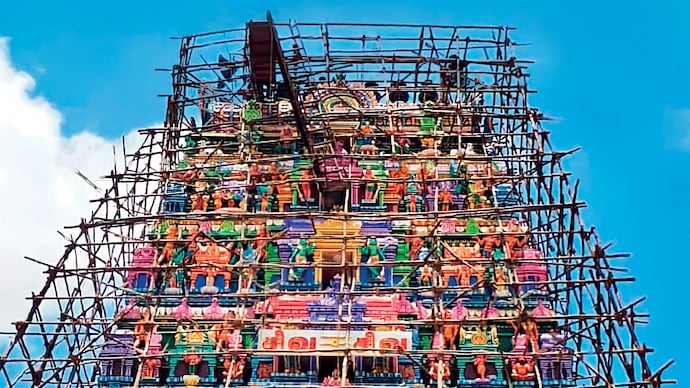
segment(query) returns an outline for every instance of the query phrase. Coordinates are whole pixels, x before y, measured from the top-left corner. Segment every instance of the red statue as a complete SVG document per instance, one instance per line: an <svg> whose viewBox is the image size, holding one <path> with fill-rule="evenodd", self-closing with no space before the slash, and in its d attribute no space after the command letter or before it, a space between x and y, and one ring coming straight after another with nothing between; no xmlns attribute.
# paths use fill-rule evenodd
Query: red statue
<svg viewBox="0 0 690 388"><path fill-rule="evenodd" d="M473 362L476 372L479 377L480 380L486 380L486 356L482 355L476 355Z"/></svg>

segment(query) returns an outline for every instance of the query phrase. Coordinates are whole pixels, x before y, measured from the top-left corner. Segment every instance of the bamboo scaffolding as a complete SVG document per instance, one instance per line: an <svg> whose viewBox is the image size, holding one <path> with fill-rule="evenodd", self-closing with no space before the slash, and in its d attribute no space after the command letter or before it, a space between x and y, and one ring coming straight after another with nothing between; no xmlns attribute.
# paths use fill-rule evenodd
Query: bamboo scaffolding
<svg viewBox="0 0 690 388"><path fill-rule="evenodd" d="M281 74L291 89L292 114L285 117L261 117L252 126L291 126L301 136L294 139L298 155L261 155L257 150L282 144L283 138L248 139L245 154L238 150L241 137L254 131L246 122L191 124L206 102L232 101L238 108L258 95L251 85L247 27L180 37L180 61L170 69L173 90L166 95L167 111L163 127L139 129L145 139L137 150L122 150L127 166L115 168L101 179L111 185L94 202L92 216L66 228L77 232L66 238L65 252L55 264L27 257L42 267L47 278L44 288L26 298L32 303L26 318L15 322L10 345L0 360L0 381L9 386L98 386L99 364L105 360L137 359L135 387L141 379L146 349L125 357L100 357L108 336L117 329L131 330L135 321L112 317L131 298L141 311L149 311L161 334L172 335L177 321L169 314L179 296L131 289L127 283L128 271L144 271L157 278L171 266L130 264L137 247L188 244L188 236L165 236L149 230L156 222L187 223L230 220L243 227L258 221L324 218L342 223L342 233L316 231L307 238L341 245L340 262L304 264L256 262L212 267L239 273L239 283L245 270L282 270L300 268L341 271L345 280L339 290L281 291L280 295L338 296L351 298L338 308L339 321L318 323L349 338L355 330L396 326L412 328L430 327L438 334L444 325L485 324L484 313L464 319L441 319L436 313L480 289L508 288L515 315L490 318L490 322L508 327L529 310L525 298L538 292L556 316L534 318L536 322L559 327L575 359L574 382L583 387L655 387L676 382L660 377L672 362L652 371L647 356L654 351L641 344L635 330L650 314L635 312L643 298L626 304L619 295L618 284L636 280L611 262L629 255L608 252L593 228L586 228L580 210L587 205L578 198L578 184L563 167L563 159L578 150L555 151L541 122L549 120L529 105L526 99L537 91L527 87L529 61L515 57L513 50L523 45L508 38L509 27L323 23L276 24L273 42L282 53ZM321 189L335 180L318 173L317 164L333 160L342 175L338 181L347 188L343 211L320 210L264 212L238 211L158 212L168 195L167 183L175 183L194 190L192 183L171 178L178 173L204 174L218 149L227 164L286 163L299 158L311 161L301 169L312 171L312 178L286 178L269 182L274 185L312 184ZM421 266L429 265L438 279L443 266L475 264L492 271L497 262L492 258L441 257L442 240L470 241L488 236L500 238L524 237L526 246L544 253L540 258L518 258L519 265L542 265L548 269L547 281L520 280L514 272L504 282L487 275L471 285L449 286L439 282L416 286L397 284L369 289L355 289L356 271L382 265L361 262L354 249L369 236L364 232L349 229L348 223L372 220L426 222L426 230L388 233L393 239L419 238L432 244L425 260L387 261L382 264L392 269L410 267L403 279L413 278ZM359 211L351 208L353 188L370 182L340 168L344 160L375 164L393 158L400 163L502 163L506 173L481 175L466 178L422 177L424 200L432 198L432 209L423 212ZM404 124L392 122L394 117L418 118L425 115L423 107L389 104L391 93L407 92L415 103L423 93L437 93L440 102L429 114L456 120L425 137L446 142L441 155L395 154L393 139L414 138L419 134L396 133ZM430 294L431 317L424 319L355 322L341 319L352 316L354 297L411 293ZM338 355L342 360L341 387L351 357L367 350L382 357L409 357L421 371L430 372L416 360L423 356L474 356L476 352L454 349L401 350L355 349L348 342L337 349L283 352L239 348L199 353L206 356L249 355ZM466 180L491 186L494 201L483 208L440 210L438 191L426 193L427 187ZM381 118L389 131L372 133L370 137L387 145L373 154L332 155L336 139L353 138L335 124ZM325 112L307 98L321 77L327 78L322 93L379 93L385 105L342 112ZM264 301L277 295L270 284L261 285L249 278L255 289L216 293L216 297L233 301L223 309L244 312L252 301ZM472 218L500 229L475 233L439 231L443 221ZM240 328L266 328L281 323L279 318L241 316L235 321ZM241 232L239 237L216 238L222 245L233 240L265 244L295 236L248 236ZM495 184L507 184L515 188L517 204L500 206ZM196 154L209 153L199 166L179 168L183 153ZM378 86L346 87L332 85L335 75L345 76L350 83L379 82ZM491 132L465 132L458 123L491 123ZM184 137L217 139L213 143L181 149ZM503 229L508 217L517 219L526 229L511 233ZM405 178L376 177L376 185L403 184ZM211 269L209 264L184 263L183 271ZM448 65L456 66L452 82L441 86ZM376 35L350 33L351 28L377 29ZM484 352L506 360L517 353L494 351ZM196 181L214 185L218 178L197 176ZM551 353L530 351L519 354L539 358ZM252 185L244 178L235 187L247 191ZM194 320L199 326L215 323L197 315ZM450 141L457 142L458 155L449 155ZM520 287L537 288L530 294L517 294ZM230 60L211 59L220 52L229 54ZM474 154L461 147L481 147L482 151ZM237 134L216 134L231 126ZM534 384L542 385L544 377L538 372ZM235 70L227 77L219 73L229 67ZM495 146L495 154L488 155L487 144ZM315 323L299 322L304 328ZM164 349L160 357L172 354ZM361 50L351 45L361 42Z"/></svg>

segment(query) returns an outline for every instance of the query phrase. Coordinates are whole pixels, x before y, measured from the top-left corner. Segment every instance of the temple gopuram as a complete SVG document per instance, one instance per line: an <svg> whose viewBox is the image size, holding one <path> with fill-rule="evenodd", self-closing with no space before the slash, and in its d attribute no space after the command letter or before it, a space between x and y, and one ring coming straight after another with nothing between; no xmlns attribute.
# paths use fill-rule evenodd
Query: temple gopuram
<svg viewBox="0 0 690 388"><path fill-rule="evenodd" d="M548 387L656 387L669 382L648 365L646 348L635 334L636 303L629 304L618 296L618 278L610 263L617 258L582 219L575 181L561 163L571 153L553 150L543 123L549 119L528 104L528 61L516 57L520 44L508 37L513 28L501 27L273 22L270 13L264 21L250 21L244 27L180 38L180 61L171 68L172 81L163 128L141 129L141 148L125 151L126 164L106 175L113 185L96 202L93 217L76 225L64 256L47 270L47 287L35 294L28 318L15 322L17 332L0 364L0 380L9 386L172 387Z"/></svg>

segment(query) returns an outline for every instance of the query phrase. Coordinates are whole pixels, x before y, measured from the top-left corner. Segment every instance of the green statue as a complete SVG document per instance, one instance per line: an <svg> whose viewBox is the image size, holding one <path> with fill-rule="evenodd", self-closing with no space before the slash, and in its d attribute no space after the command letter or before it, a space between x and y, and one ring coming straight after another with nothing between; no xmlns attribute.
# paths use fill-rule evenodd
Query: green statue
<svg viewBox="0 0 690 388"><path fill-rule="evenodd" d="M370 237L364 246L360 247L360 251L362 259L362 262L366 262L368 264L379 264L384 257L384 249L381 249L376 238ZM382 266L374 265L376 266L368 266L367 268L370 274L370 278L374 280L381 281L384 279L384 270Z"/></svg>
<svg viewBox="0 0 690 388"><path fill-rule="evenodd" d="M301 238L297 246L293 247L293 252L290 258L289 262L296 264L304 264L310 261L313 257L315 246L309 243L305 238ZM294 267L289 269L289 281L302 281L305 268L296 268Z"/></svg>

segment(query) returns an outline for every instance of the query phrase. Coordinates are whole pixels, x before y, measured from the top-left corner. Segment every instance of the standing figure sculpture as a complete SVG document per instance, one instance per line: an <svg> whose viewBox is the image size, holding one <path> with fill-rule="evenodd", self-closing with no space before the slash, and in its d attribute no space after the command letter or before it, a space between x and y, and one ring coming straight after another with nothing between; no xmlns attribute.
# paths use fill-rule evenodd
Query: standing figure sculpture
<svg viewBox="0 0 690 388"><path fill-rule="evenodd" d="M289 262L295 264L305 264L309 262L313 259L313 255L315 247L313 244L311 244L303 237L296 246L293 247L293 252L290 258ZM301 268L291 267L289 270L289 281L303 281L303 274L305 269Z"/></svg>
<svg viewBox="0 0 690 388"><path fill-rule="evenodd" d="M442 191L439 193L438 197L438 201L440 205L440 210L443 211L449 211L451 206L453 197L450 191L447 187L444 187Z"/></svg>
<svg viewBox="0 0 690 388"><path fill-rule="evenodd" d="M299 184L299 199L304 202L308 202L313 199L312 192L312 184L311 180L315 178L314 177L310 169L306 169L301 176L301 180Z"/></svg>
<svg viewBox="0 0 690 388"><path fill-rule="evenodd" d="M421 203L423 197L418 193L421 191L421 187L419 183L415 181L415 176L412 176L406 186L407 198L408 206L407 210L412 213L417 212L422 210L418 208L418 202Z"/></svg>
<svg viewBox="0 0 690 388"><path fill-rule="evenodd" d="M364 200L372 200L376 198L377 191L378 185L375 181L375 177L371 169L368 167L364 169L362 178L365 183L365 193Z"/></svg>
<svg viewBox="0 0 690 388"><path fill-rule="evenodd" d="M384 257L384 253L385 248L381 249L376 238L372 236L368 239L367 244L361 247L360 250L362 261L370 265L367 268L369 272L371 280L378 281L383 281L385 275L383 266L378 265Z"/></svg>
<svg viewBox="0 0 690 388"><path fill-rule="evenodd" d="M486 369L486 356L482 355L476 355L473 361L478 378L481 382L482 381L488 380L486 378L487 367Z"/></svg>

